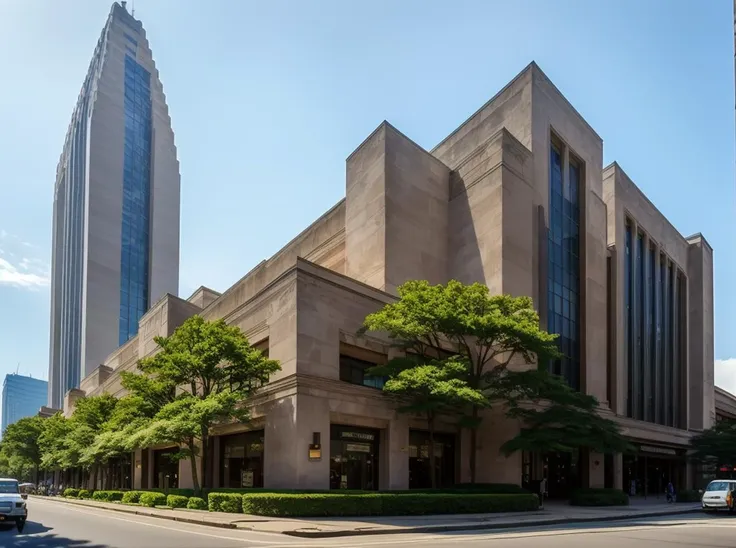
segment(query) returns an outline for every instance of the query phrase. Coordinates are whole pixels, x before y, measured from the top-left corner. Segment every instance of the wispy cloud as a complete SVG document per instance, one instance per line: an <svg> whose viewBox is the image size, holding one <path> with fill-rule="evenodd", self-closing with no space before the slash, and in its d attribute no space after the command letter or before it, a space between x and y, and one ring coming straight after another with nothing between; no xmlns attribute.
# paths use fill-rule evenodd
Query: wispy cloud
<svg viewBox="0 0 736 548"><path fill-rule="evenodd" d="M50 282L47 263L36 258L20 255L10 250L19 247L31 248L36 247L31 244L23 241L18 237L9 233L4 229L0 229L0 286L8 286L32 290L47 286ZM20 260L15 259L20 256Z"/></svg>
<svg viewBox="0 0 736 548"><path fill-rule="evenodd" d="M30 272L28 267L24 267L22 263L17 267L1 257L0 259L0 285L6 285L23 288L32 289L48 286L50 281L47 273Z"/></svg>
<svg viewBox="0 0 736 548"><path fill-rule="evenodd" d="M733 394L736 394L736 358L729 358L722 360L716 360L714 365L715 373L715 384L720 387Z"/></svg>

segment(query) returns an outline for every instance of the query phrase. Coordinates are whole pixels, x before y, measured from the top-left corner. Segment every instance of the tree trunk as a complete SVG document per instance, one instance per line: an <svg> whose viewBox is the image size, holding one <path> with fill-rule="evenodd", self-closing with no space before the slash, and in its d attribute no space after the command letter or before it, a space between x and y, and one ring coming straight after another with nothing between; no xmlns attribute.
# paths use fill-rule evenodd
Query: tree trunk
<svg viewBox="0 0 736 548"><path fill-rule="evenodd" d="M476 483L477 453L477 435L479 410L477 406L473 406L472 411L473 424L472 424L470 432L470 457L469 461L470 467L470 483L472 484Z"/></svg>
<svg viewBox="0 0 736 548"><path fill-rule="evenodd" d="M197 470L196 453L195 451L196 447L193 440L189 442L190 456L191 469L192 479L192 484L194 492L196 496L201 496L201 490L199 482L199 476Z"/></svg>
<svg viewBox="0 0 736 548"><path fill-rule="evenodd" d="M93 478L92 489L96 489L98 478L98 473L99 469L98 465L93 465Z"/></svg>
<svg viewBox="0 0 736 548"><path fill-rule="evenodd" d="M211 476L209 468L209 441L208 428L202 425L201 432L201 459L202 481L202 487L204 488L211 487Z"/></svg>
<svg viewBox="0 0 736 548"><path fill-rule="evenodd" d="M429 413L428 416L429 440L429 459L431 479L431 488L434 489L437 487L437 482L435 449L434 432L435 427L433 414Z"/></svg>

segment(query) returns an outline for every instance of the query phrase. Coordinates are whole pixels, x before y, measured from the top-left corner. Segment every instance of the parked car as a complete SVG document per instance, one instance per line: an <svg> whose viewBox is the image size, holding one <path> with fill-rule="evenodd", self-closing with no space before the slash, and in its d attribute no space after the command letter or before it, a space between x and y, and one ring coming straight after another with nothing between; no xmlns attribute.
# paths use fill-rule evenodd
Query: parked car
<svg viewBox="0 0 736 548"><path fill-rule="evenodd" d="M729 495L736 487L736 480L719 480L712 480L706 488L701 500L703 510L710 511L716 511L720 509L731 509L726 499Z"/></svg>
<svg viewBox="0 0 736 548"><path fill-rule="evenodd" d="M0 478L0 524L15 524L19 532L22 532L26 522L28 513L26 500L28 496L20 493L18 481L14 479L4 478Z"/></svg>

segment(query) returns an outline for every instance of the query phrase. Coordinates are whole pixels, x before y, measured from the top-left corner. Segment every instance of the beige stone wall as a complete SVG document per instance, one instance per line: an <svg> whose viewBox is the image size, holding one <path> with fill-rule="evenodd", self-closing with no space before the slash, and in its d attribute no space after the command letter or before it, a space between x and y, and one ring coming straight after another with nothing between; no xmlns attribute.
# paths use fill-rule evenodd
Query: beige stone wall
<svg viewBox="0 0 736 548"><path fill-rule="evenodd" d="M347 159L346 199L347 203L345 237L346 275L392 294L400 284L410 279L425 279L435 284L447 281L449 169L445 165L385 122Z"/></svg>
<svg viewBox="0 0 736 548"><path fill-rule="evenodd" d="M689 427L693 429L706 429L712 426L715 421L714 364L713 251L707 241L700 235L688 238L688 327L689 362L688 366L689 382Z"/></svg>

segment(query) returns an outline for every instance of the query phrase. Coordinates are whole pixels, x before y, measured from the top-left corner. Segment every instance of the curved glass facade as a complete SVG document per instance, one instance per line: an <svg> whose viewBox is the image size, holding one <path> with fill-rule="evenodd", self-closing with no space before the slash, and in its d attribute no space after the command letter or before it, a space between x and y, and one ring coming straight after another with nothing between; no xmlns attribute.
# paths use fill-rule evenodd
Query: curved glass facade
<svg viewBox="0 0 736 548"><path fill-rule="evenodd" d="M548 303L547 328L549 332L559 334L558 341L563 357L550 363L550 371L565 378L574 389L580 389L580 342L578 321L580 301L579 281L580 277L579 240L579 199L581 184L581 165L572 159L566 161L561 146L553 142L550 149L550 193L548 247Z"/></svg>
<svg viewBox="0 0 736 548"><path fill-rule="evenodd" d="M137 334L139 320L148 308L149 292L149 254L151 140L152 131L150 73L127 54L125 60L125 85L124 100L125 124L122 227L120 304L119 341L121 345Z"/></svg>

